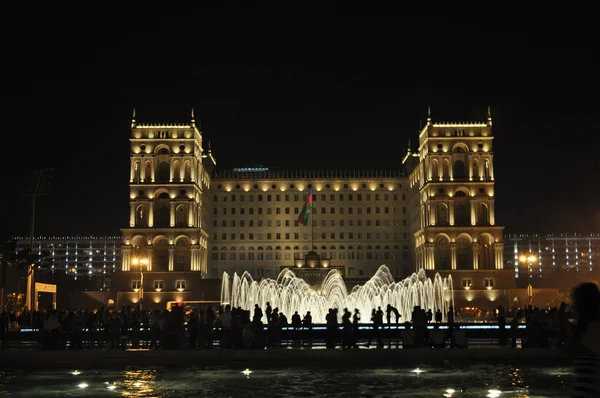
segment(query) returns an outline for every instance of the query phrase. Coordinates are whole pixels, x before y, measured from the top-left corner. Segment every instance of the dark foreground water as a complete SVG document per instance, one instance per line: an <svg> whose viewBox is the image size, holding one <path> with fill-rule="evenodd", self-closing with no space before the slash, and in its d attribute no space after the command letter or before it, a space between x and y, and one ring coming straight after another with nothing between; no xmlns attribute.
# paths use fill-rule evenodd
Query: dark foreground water
<svg viewBox="0 0 600 398"><path fill-rule="evenodd" d="M0 394L27 397L246 397L456 397L569 397L573 370L563 363L549 363L545 361L528 361L520 365L507 363L483 364L472 361L442 361L434 365L421 364L409 367L379 367L361 364L331 367L324 363L316 363L310 367L290 365L284 368L267 367L252 369L244 373L245 368L219 367L202 367L181 369L171 368L129 368L119 371L90 371L62 370L34 372L26 371L0 372Z"/></svg>

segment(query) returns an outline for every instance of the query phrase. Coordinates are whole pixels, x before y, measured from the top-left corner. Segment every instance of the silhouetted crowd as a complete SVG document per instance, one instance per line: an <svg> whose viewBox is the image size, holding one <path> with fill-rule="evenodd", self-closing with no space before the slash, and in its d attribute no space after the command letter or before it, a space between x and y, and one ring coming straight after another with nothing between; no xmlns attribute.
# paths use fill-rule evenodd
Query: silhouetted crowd
<svg viewBox="0 0 600 398"><path fill-rule="evenodd" d="M402 318L397 308L387 304L385 311L380 307L372 310L369 319L362 319L359 310L342 309L341 316L337 308L330 308L326 317L325 330L314 331L313 319L310 310L301 316L297 311L289 318L277 308L272 308L268 302L263 310L257 303L252 312L226 305L214 309L209 305L204 308L172 306L171 310L143 310L139 307L123 307L119 310L104 308L91 311L70 311L66 310L24 311L19 315L3 312L0 317L1 340L5 342L8 324L18 324L23 328L39 329L39 341L44 349L72 349L93 348L116 349L135 348L168 349L203 348L210 349L218 345L221 349L252 349L277 348L283 345L295 347L312 347L317 334L319 341L325 341L326 348L333 348L384 347L384 340L402 347L467 347L466 334L455 321L455 312L450 306L444 326L440 328L443 318L442 312L415 306L409 317ZM564 343L568 333L569 317L567 306L563 303L559 309L554 308L547 311L529 307L523 311L515 310L508 335L514 348L520 339L525 347L541 347ZM506 311L501 306L497 308L500 346L507 346ZM384 328L384 318L388 325L403 325L390 333L390 328ZM524 316L526 333L518 329Z"/></svg>

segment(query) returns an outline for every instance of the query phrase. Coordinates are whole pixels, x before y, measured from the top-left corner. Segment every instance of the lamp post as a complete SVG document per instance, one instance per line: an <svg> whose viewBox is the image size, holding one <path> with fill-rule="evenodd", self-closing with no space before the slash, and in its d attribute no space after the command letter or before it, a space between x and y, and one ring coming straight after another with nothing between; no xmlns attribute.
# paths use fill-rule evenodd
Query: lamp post
<svg viewBox="0 0 600 398"><path fill-rule="evenodd" d="M528 295L528 303L531 304L532 300L533 290L531 282L531 274L532 270L531 269L533 264L537 262L537 256L530 254L526 255L521 255L519 258L520 263L524 264L525 263L529 264L528 265L528 289L527 287Z"/></svg>
<svg viewBox="0 0 600 398"><path fill-rule="evenodd" d="M144 285L144 276L143 271L145 266L147 266L149 262L148 259L144 258L141 259L137 258L133 258L131 263L135 266L139 265L140 267L140 286L138 291L139 295L140 303L140 308L142 308L143 301Z"/></svg>

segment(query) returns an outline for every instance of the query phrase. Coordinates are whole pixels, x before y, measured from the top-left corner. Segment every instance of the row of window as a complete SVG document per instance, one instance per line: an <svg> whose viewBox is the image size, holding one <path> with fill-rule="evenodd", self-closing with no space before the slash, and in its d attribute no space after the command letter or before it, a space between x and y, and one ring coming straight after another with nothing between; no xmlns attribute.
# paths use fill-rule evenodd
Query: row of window
<svg viewBox="0 0 600 398"><path fill-rule="evenodd" d="M381 240L383 235L385 240L392 240L392 234L388 232L383 233L379 232L374 233L370 232L357 232L356 234L353 232L341 232L337 233L333 232L327 233L323 231L320 235L321 240L337 240L371 239ZM254 240L263 241L266 235L266 240L283 240L300 240L300 234L298 233L290 234L292 233L265 233L267 234L259 233L247 233L247 240ZM222 233L220 241L231 240L237 240L246 241L246 233L229 233L229 237L227 233ZM401 236L399 232L393 232L393 240L399 240ZM402 239L408 240L408 232L402 232ZM213 237L213 241L218 241L218 234L214 232ZM308 233L303 233L303 240L308 240ZM316 238L318 235L314 234Z"/></svg>
<svg viewBox="0 0 600 398"><path fill-rule="evenodd" d="M277 202L281 202L283 197L285 201L306 201L306 195L294 194L277 194L273 195L269 194L257 194L257 201L262 202L264 198L268 202L274 201ZM253 202L255 197L253 194L244 195L244 194L224 194L220 195L214 195L213 199L215 203L219 201L224 202L235 202L239 197L239 202L245 202L247 196L249 202ZM392 201L398 201L400 196L404 202L406 199L406 194L393 194L365 193L365 201L371 201L373 197L375 201L381 201L379 200L389 201L391 197ZM322 194L319 196L321 201L334 201L353 201L355 197L354 194L329 194L329 196ZM359 193L355 196L357 201L363 201L363 194ZM312 201L317 201L318 194L313 194Z"/></svg>
<svg viewBox="0 0 600 398"><path fill-rule="evenodd" d="M366 206L365 209L365 214L399 214L400 210L396 207L384 207L383 208ZM276 208L266 208L266 214L270 215L275 214L279 215L284 214L293 214L295 215L299 213L300 209L299 207L294 207L292 213L292 208L287 207L283 208L278 207ZM329 207L329 213L327 213L327 207L321 207L317 210L319 214L335 214L337 209L338 214L344 214L344 207ZM246 209L242 207L236 210L236 208L229 208L229 214L234 216L239 209L239 215L246 215ZM228 215L228 207L221 207L221 215ZM264 214L262 207L256 207L256 214ZM363 207L356 207L356 214L363 214ZM248 210L248 214L251 215L255 214L255 209L251 206ZM348 214L354 214L354 208L348 206L347 210ZM219 215L219 208L215 207L213 210L213 215ZM407 213L406 207L402 207L401 209L402 215ZM315 208L315 214L317 211Z"/></svg>
<svg viewBox="0 0 600 398"><path fill-rule="evenodd" d="M306 256L307 252L293 252L267 251L266 253L260 252L248 252L247 257L245 252L230 251L229 253L225 252L212 252L211 260L215 261L219 260L224 261L228 260L232 261L259 260L291 260L293 255L293 260L301 260ZM398 258L400 252L380 251L369 251L365 252L359 251L340 251L339 253L334 251L329 252L321 251L321 258L336 260L361 260L365 259L369 260L378 259L394 260ZM408 260L409 256L408 250L402 253L402 259Z"/></svg>
<svg viewBox="0 0 600 398"><path fill-rule="evenodd" d="M288 220L257 220L256 227L283 227L281 226L289 227L291 226L292 220L286 219ZM354 226L354 220L350 219L342 219L338 221L334 220L322 220L320 222L320 227L334 227L338 226L343 227L347 226L351 227ZM400 222L398 219L392 220L386 219L382 220L378 219L374 220L368 219L365 222L365 226L383 226L387 227L391 226L393 220L393 226L400 226ZM246 227L246 220L241 220L229 220L229 226L227 220L221 220L220 227ZM356 226L361 227L363 226L363 220L358 219L356 222ZM248 227L255 227L254 220L248 220ZM219 223L218 220L213 220L213 227L219 227ZM402 221L402 226L406 226L408 221L404 218ZM294 220L294 226L299 226L298 220ZM313 220L313 226L318 226L317 220ZM275 225L273 225L273 221L275 221Z"/></svg>
<svg viewBox="0 0 600 398"><path fill-rule="evenodd" d="M181 291L186 290L187 286L186 285L186 281L184 280L176 280L175 283L175 289L179 291ZM164 289L164 281L162 280L154 280L153 283L153 288L157 291ZM141 287L141 280L133 280L131 283L131 288L136 291L140 289Z"/></svg>
<svg viewBox="0 0 600 398"><path fill-rule="evenodd" d="M278 189L277 184L272 184L270 189ZM295 189L295 184L289 184L288 189ZM386 184L379 184L379 188L382 189L386 188ZM361 184L362 189L367 189L367 183ZM331 184L325 184L325 189L331 189ZM343 184L343 188L346 189L350 188L349 184ZM254 183L253 188L255 189L259 189L259 185ZM243 187L239 184L235 186L235 189L240 189ZM396 188L400 189L402 188L402 184L396 184ZM219 189L223 189L223 185L220 184L216 186ZM307 187L312 188L312 184L308 184ZM374 186L370 185L369 186L370 189L374 189ZM387 189L391 189L389 183ZM280 187L281 189L286 187Z"/></svg>
<svg viewBox="0 0 600 398"><path fill-rule="evenodd" d="M472 286L472 279L468 278L463 278L462 281L462 287L466 289L470 289ZM493 288L494 286L494 279L492 278L485 278L484 281L484 287L489 288Z"/></svg>

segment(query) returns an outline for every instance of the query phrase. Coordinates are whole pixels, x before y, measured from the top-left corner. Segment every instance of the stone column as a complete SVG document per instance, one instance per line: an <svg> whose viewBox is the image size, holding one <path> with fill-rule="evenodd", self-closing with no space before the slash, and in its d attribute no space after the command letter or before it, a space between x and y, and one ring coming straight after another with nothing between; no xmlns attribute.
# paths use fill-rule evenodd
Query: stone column
<svg viewBox="0 0 600 398"><path fill-rule="evenodd" d="M489 161L489 171L488 169L490 179L493 181L494 179L494 171L493 167L492 156L490 156Z"/></svg>
<svg viewBox="0 0 600 398"><path fill-rule="evenodd" d="M495 220L494 199L489 199L488 201L488 205L489 221L490 225L495 225Z"/></svg>
<svg viewBox="0 0 600 398"><path fill-rule="evenodd" d="M457 253L456 243L450 243L450 258L451 268L452 270L456 270L457 268Z"/></svg>
<svg viewBox="0 0 600 398"><path fill-rule="evenodd" d="M193 227L194 217L193 213L193 209L192 202L188 202L188 225L189 227Z"/></svg>
<svg viewBox="0 0 600 398"><path fill-rule="evenodd" d="M131 202L133 203L130 203L130 227L135 227L136 212L135 207L135 203Z"/></svg>
<svg viewBox="0 0 600 398"><path fill-rule="evenodd" d="M184 157L181 157L180 159L179 176L176 177L178 177L178 181L183 182L184 182L184 173L185 169L184 164Z"/></svg>
<svg viewBox="0 0 600 398"><path fill-rule="evenodd" d="M170 226L173 227L175 226L175 204L174 202L170 202Z"/></svg>
<svg viewBox="0 0 600 398"><path fill-rule="evenodd" d="M475 270L479 269L479 243L475 242L473 243L472 243L473 263L473 269Z"/></svg>
<svg viewBox="0 0 600 398"><path fill-rule="evenodd" d="M152 264L153 252L153 248L150 244L148 247L147 245L146 253L147 261L148 259L147 271L152 271Z"/></svg>
<svg viewBox="0 0 600 398"><path fill-rule="evenodd" d="M154 203L152 200L149 204L148 219L148 227L153 227L154 209Z"/></svg>
<svg viewBox="0 0 600 398"><path fill-rule="evenodd" d="M426 269L430 270L434 270L435 268L435 247L433 243L426 243L426 251L427 263L427 267Z"/></svg>
<svg viewBox="0 0 600 398"><path fill-rule="evenodd" d="M151 165L151 182L155 183L155 162L152 162Z"/></svg>
<svg viewBox="0 0 600 398"><path fill-rule="evenodd" d="M200 246L198 245L192 245L190 250L191 262L191 271L200 271Z"/></svg>
<svg viewBox="0 0 600 398"><path fill-rule="evenodd" d="M173 271L174 269L174 253L175 249L173 245L169 245L168 252L168 269L169 271Z"/></svg>
<svg viewBox="0 0 600 398"><path fill-rule="evenodd" d="M448 201L449 215L449 225L452 226L455 224L454 219L455 204L453 199L452 199Z"/></svg>
<svg viewBox="0 0 600 398"><path fill-rule="evenodd" d="M503 263L503 257L504 245L502 242L498 242L494 244L495 260L495 268L498 269L503 269L504 264Z"/></svg>
<svg viewBox="0 0 600 398"><path fill-rule="evenodd" d="M473 200L469 200L469 202L471 213L471 225L475 226L477 223L477 217L476 210L477 202Z"/></svg>
<svg viewBox="0 0 600 398"><path fill-rule="evenodd" d="M196 180L196 164L195 166L196 161L193 159L191 160L190 169L190 177L192 182L195 182Z"/></svg>
<svg viewBox="0 0 600 398"><path fill-rule="evenodd" d="M469 181L472 181L473 177L473 167L472 160L471 156L467 156L468 168L468 173Z"/></svg>
<svg viewBox="0 0 600 398"><path fill-rule="evenodd" d="M122 271L128 271L130 270L131 262L131 245L123 245L121 255L122 253Z"/></svg>
<svg viewBox="0 0 600 398"><path fill-rule="evenodd" d="M134 182L135 174L136 163L134 159L132 159L130 166L131 167L130 176L130 183Z"/></svg>

